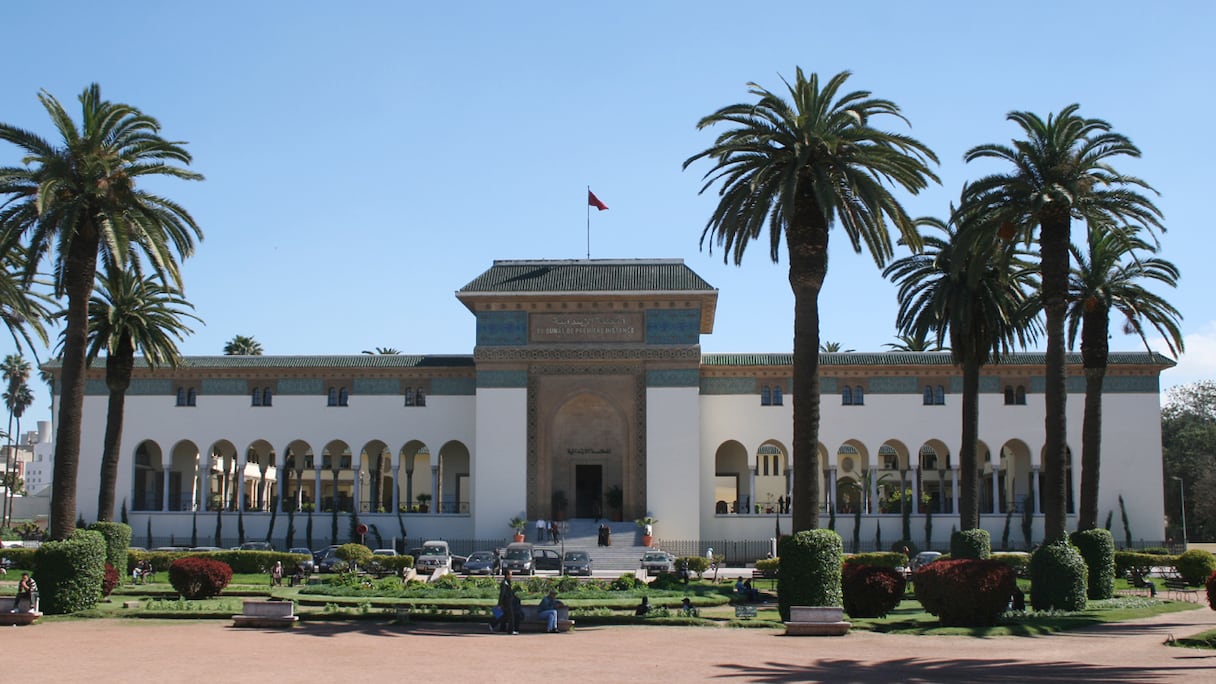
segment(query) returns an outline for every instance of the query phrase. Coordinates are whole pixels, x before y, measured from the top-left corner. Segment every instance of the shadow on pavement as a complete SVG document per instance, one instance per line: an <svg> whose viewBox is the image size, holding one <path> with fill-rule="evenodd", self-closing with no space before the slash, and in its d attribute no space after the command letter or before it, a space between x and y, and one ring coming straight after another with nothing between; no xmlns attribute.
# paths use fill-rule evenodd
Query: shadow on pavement
<svg viewBox="0 0 1216 684"><path fill-rule="evenodd" d="M772 662L759 665L720 665L723 672L716 677L762 682L820 681L877 683L904 682L1024 682L1074 684L1080 681L1095 681L1132 684L1176 679L1180 672L1201 682L1203 669L1213 670L1212 676L1216 678L1216 664L1211 668L1127 668L1064 662L1032 663L997 659L989 660L967 659L934 660L911 658L902 658L874 663L847 659L821 659L806 665Z"/></svg>

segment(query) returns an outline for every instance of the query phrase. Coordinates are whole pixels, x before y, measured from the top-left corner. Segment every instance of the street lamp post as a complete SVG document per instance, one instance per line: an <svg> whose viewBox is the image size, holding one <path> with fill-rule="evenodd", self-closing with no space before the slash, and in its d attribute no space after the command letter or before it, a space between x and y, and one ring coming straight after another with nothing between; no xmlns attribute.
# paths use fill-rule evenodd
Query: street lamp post
<svg viewBox="0 0 1216 684"><path fill-rule="evenodd" d="M1187 531L1185 507L1185 491L1183 478L1179 476L1171 476L1172 479L1178 481L1180 485L1180 496L1181 518L1184 552L1187 548Z"/></svg>

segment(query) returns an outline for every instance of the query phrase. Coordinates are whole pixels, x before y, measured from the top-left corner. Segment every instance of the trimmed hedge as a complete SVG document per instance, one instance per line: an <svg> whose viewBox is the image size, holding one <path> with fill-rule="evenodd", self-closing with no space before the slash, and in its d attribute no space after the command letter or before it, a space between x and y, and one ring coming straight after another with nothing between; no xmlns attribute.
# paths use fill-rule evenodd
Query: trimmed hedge
<svg viewBox="0 0 1216 684"><path fill-rule="evenodd" d="M991 558L991 545L990 536L987 530L977 528L968 530L956 531L952 533L950 544L950 556L954 559L974 559L983 560Z"/></svg>
<svg viewBox="0 0 1216 684"><path fill-rule="evenodd" d="M1114 594L1115 566L1113 537L1108 530L1097 528L1072 533L1071 539L1087 565L1087 597L1091 600L1102 600L1112 598Z"/></svg>
<svg viewBox="0 0 1216 684"><path fill-rule="evenodd" d="M845 611L852 617L868 617L875 618L884 617L900 603L906 590L906 581L902 573L894 567L858 564L851 561L845 563L842 570L843 603Z"/></svg>
<svg viewBox="0 0 1216 684"><path fill-rule="evenodd" d="M183 551L132 551L128 552L127 569L128 576L138 561L143 560L150 561L155 572L165 572L177 559L189 557L200 557L220 561L229 566L234 573L247 574L268 573L276 561L282 562L285 568L292 568L298 561L310 559L307 555L273 551L222 551L206 552L182 550Z"/></svg>
<svg viewBox="0 0 1216 684"><path fill-rule="evenodd" d="M991 556L989 560L999 562L1008 566L1013 570L1018 577L1028 577L1031 555L1022 553L996 553Z"/></svg>
<svg viewBox="0 0 1216 684"><path fill-rule="evenodd" d="M1216 556L1207 551L1198 549L1191 549L1178 556L1175 565L1176 569L1189 586L1202 586L1206 580L1216 569Z"/></svg>
<svg viewBox="0 0 1216 684"><path fill-rule="evenodd" d="M768 558L755 561L754 566L755 569L775 576L779 573L780 559L779 558Z"/></svg>
<svg viewBox="0 0 1216 684"><path fill-rule="evenodd" d="M916 596L926 611L937 616L943 626L993 626L1006 609L1017 588L1015 573L1009 566L994 560L961 559L944 561L938 560L919 569L912 578Z"/></svg>
<svg viewBox="0 0 1216 684"><path fill-rule="evenodd" d="M168 569L170 584L186 599L201 599L218 595L230 583L233 571L226 563L208 558L194 557L176 559Z"/></svg>
<svg viewBox="0 0 1216 684"><path fill-rule="evenodd" d="M845 560L846 565L850 564L894 568L904 567L909 559L900 551L893 551L891 552L884 552L862 553L848 556Z"/></svg>
<svg viewBox="0 0 1216 684"><path fill-rule="evenodd" d="M1032 555L1030 563L1031 587L1031 605L1036 610L1051 610L1078 611L1085 608L1087 601L1087 583L1088 569L1080 553L1066 538L1042 544Z"/></svg>
<svg viewBox="0 0 1216 684"><path fill-rule="evenodd" d="M790 606L843 606L841 582L843 544L840 536L834 531L822 529L812 529L798 532L779 541L779 556L782 560L778 581L779 610L783 621L789 621Z"/></svg>
<svg viewBox="0 0 1216 684"><path fill-rule="evenodd" d="M1128 577L1130 572L1135 571L1142 575L1146 574L1151 567L1175 567L1177 562L1177 556L1153 554L1127 551L1115 551L1114 558L1116 576L1122 578Z"/></svg>
<svg viewBox="0 0 1216 684"><path fill-rule="evenodd" d="M87 529L101 533L106 543L106 562L116 568L127 568L127 553L132 537L132 531L130 526L122 523L106 522L99 521L89 525Z"/></svg>
<svg viewBox="0 0 1216 684"><path fill-rule="evenodd" d="M99 532L77 529L67 540L44 542L35 552L35 579L39 586L42 610L48 614L64 614L85 610L94 606L100 599L105 573L105 561L106 545L104 537Z"/></svg>
<svg viewBox="0 0 1216 684"><path fill-rule="evenodd" d="M0 549L0 558L5 558L10 559L13 570L26 570L33 571L35 567L35 549L29 548L16 547Z"/></svg>

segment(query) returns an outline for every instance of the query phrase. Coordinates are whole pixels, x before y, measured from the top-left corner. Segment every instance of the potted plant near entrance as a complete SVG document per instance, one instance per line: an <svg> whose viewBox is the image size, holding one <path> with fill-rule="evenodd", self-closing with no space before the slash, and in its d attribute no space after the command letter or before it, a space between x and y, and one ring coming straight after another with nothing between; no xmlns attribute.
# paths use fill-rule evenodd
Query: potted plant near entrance
<svg viewBox="0 0 1216 684"><path fill-rule="evenodd" d="M432 498L430 494L423 493L417 495L418 507L419 512L424 513L429 512L429 502Z"/></svg>
<svg viewBox="0 0 1216 684"><path fill-rule="evenodd" d="M513 538L516 543L524 541L525 537L524 533L527 522L525 518L520 515L512 518L507 525L516 531Z"/></svg>
<svg viewBox="0 0 1216 684"><path fill-rule="evenodd" d="M634 521L642 531L642 543L644 547L651 547L653 540L653 525L659 522L654 518L649 516L645 516Z"/></svg>

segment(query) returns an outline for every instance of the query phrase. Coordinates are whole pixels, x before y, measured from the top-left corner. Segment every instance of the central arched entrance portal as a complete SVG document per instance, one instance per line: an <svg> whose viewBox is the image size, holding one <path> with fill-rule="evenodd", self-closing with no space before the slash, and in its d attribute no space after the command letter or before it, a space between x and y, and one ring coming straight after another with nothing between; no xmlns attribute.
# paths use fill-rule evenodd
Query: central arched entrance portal
<svg viewBox="0 0 1216 684"><path fill-rule="evenodd" d="M604 518L619 520L640 516L645 509L644 452L639 447L642 438L638 418L643 403L639 389L640 379L634 374L567 374L559 372L535 375L532 382L535 422L531 433L533 448L529 466L529 517L561 520L571 518Z"/></svg>

